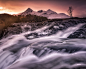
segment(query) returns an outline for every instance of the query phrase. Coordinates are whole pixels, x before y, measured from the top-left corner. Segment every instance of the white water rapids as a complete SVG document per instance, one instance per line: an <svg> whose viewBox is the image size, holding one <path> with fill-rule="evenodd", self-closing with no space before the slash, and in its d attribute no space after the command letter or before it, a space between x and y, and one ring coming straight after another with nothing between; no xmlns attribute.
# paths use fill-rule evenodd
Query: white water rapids
<svg viewBox="0 0 86 69"><path fill-rule="evenodd" d="M79 24L73 27L70 27L62 31L60 31L55 34L48 36L41 37L35 38L34 39L34 35L28 36L27 38L24 36L35 32L39 34L48 34L44 32L44 30L52 26L54 24L48 25L50 26L45 26L41 28L34 31L30 31L22 33L17 35L13 35L9 37L5 38L4 37L1 41L0 39L0 69L86 69L86 39L68 39L67 37L71 34L75 32L77 30L84 25L84 23L80 23L82 24ZM33 38L31 39L26 39L28 38Z"/></svg>

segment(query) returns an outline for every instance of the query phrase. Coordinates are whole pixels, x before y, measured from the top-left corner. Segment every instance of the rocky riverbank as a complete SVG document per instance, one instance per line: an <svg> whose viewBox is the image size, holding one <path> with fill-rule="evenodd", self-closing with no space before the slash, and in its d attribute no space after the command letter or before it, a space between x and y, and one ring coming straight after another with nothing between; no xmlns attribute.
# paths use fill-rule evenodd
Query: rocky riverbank
<svg viewBox="0 0 86 69"><path fill-rule="evenodd" d="M4 30L3 37L7 37L11 35L14 35L29 31L33 31L40 28L40 29L45 26L49 26L49 28L47 28L39 33L35 32L34 32L28 35L30 36L31 35L35 35L33 36L38 37L40 34L41 37L45 36L49 36L53 34L55 34L59 31L63 31L69 27L71 27L75 26L80 23L86 23L86 20L86 19L66 19L64 20L50 20L42 22L30 23L29 22L25 23L13 23L11 26ZM81 28L77 30L68 37L69 38L86 38L86 24L85 25L81 27Z"/></svg>

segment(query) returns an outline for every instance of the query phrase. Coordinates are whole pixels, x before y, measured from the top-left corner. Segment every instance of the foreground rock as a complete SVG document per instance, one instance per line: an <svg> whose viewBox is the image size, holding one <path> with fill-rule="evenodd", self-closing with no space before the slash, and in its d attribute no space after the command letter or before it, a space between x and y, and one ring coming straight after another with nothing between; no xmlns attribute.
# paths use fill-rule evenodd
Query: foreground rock
<svg viewBox="0 0 86 69"><path fill-rule="evenodd" d="M19 34L23 32L31 31L35 31L36 29L40 29L45 26L47 27L48 25L49 27L42 31L38 33L37 32L33 32L30 34L28 36L35 35L33 36L37 38L38 36L42 37L45 36L49 36L53 34L55 34L60 31L63 31L69 27L73 27L80 23L86 23L86 20L84 19L68 19L66 20L58 20L60 21L56 20L49 21L34 23L15 23L10 27L9 27L4 31L3 36L4 37L6 37L12 35ZM71 34L68 38L86 38L86 29L85 31L86 25L83 26L78 30ZM27 37L27 35L25 36Z"/></svg>

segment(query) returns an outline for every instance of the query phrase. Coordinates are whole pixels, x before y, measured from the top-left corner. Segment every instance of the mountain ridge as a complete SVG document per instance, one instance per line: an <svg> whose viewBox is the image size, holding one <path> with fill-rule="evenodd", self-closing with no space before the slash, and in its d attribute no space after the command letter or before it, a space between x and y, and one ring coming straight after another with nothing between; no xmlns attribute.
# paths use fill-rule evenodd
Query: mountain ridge
<svg viewBox="0 0 86 69"><path fill-rule="evenodd" d="M24 12L31 12L34 11L30 8L29 8Z"/></svg>
<svg viewBox="0 0 86 69"><path fill-rule="evenodd" d="M29 14L34 15L46 17L49 19L54 19L59 18L57 19L65 18L69 18L69 16L67 14L63 13L58 13L50 9L46 10L48 11L41 10L35 11L30 8L27 9L23 12L18 15L25 15L25 16Z"/></svg>

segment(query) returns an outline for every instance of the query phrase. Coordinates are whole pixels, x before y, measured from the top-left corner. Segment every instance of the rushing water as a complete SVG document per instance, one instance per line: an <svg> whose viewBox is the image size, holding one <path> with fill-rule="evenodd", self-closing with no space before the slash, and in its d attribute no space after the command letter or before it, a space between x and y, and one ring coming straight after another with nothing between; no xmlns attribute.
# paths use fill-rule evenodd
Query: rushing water
<svg viewBox="0 0 86 69"><path fill-rule="evenodd" d="M4 37L1 41L0 39L0 69L86 69L86 39L68 39L67 37L71 34L75 32L77 30L85 24L83 23L77 25L76 26L70 27L62 31L59 31L55 34L53 34L49 36L43 36L43 37L40 35L44 35L49 33L49 31L45 32L43 31L45 30L52 26L54 24L48 25L50 26L45 26L41 28L34 31L29 31L25 32L23 26L22 28L24 32L18 35L13 35L9 37L5 38ZM39 34L37 36L33 34L30 33L35 33ZM29 27L31 28L30 25ZM59 27L54 27L57 28ZM29 35L30 34L32 35Z"/></svg>

